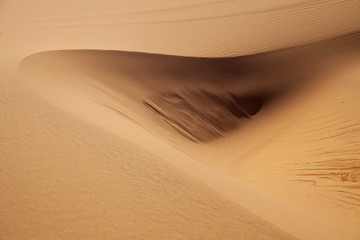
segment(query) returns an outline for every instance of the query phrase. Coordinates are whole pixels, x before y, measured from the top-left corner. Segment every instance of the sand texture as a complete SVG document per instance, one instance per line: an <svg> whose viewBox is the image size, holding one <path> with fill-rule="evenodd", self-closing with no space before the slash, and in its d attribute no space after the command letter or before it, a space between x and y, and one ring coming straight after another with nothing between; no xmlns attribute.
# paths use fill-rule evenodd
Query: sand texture
<svg viewBox="0 0 360 240"><path fill-rule="evenodd" d="M253 239L360 240L360 33L360 2L355 0L301 1L211 1L207 0L185 1L82 1L36 1L5 0L0 2L0 240L37 239Z"/></svg>

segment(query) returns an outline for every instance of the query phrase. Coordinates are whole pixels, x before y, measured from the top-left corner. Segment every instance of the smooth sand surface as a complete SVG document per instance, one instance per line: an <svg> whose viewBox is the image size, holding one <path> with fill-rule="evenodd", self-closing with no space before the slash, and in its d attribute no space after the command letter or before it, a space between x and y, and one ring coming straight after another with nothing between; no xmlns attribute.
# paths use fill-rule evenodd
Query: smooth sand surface
<svg viewBox="0 0 360 240"><path fill-rule="evenodd" d="M40 98L22 87L15 79L6 79L11 81L1 85L2 120L1 153L1 196L0 233L1 239L185 239L296 239L213 190L206 183L202 183L182 171L176 169L166 161L121 137L73 116L45 102Z"/></svg>
<svg viewBox="0 0 360 240"><path fill-rule="evenodd" d="M251 54L309 43L358 31L360 19L359 13L360 5L359 0L323 0L315 1L307 0L279 1L227 0L223 1L195 0L188 1L178 0L173 1L157 0L149 1L139 0L133 1L95 0L90 3L84 0L58 2L54 0L46 1L37 0L28 3L20 0L3 0L0 4L0 26L3 32L2 37L3 44L15 46L21 59L31 54L47 50L72 49L94 49L117 50L167 54L185 56L200 56L213 57L236 56ZM12 49L4 46L3 52L11 51L13 57L17 55Z"/></svg>
<svg viewBox="0 0 360 240"><path fill-rule="evenodd" d="M171 1L120 3L116 1L85 3L81 1L71 2L25 3L18 1L2 1L0 5L0 75L0 170L0 239L354 239L360 237L360 161L359 129L360 119L360 34L340 36L358 31L360 27L359 1L256 1L193 1L189 2Z"/></svg>

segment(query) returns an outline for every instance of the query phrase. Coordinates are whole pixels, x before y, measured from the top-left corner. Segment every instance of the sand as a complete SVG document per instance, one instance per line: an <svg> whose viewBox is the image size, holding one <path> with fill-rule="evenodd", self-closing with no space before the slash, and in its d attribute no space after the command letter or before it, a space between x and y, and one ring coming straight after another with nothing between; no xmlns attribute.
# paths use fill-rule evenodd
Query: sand
<svg viewBox="0 0 360 240"><path fill-rule="evenodd" d="M360 74L359 15L360 5L358 1L279 1L275 2L231 1L153 2L135 1L127 4L116 1L86 3L48 2L40 5L5 0L0 5L0 90L0 160L0 207L0 239L340 239L357 239L359 235L360 178L359 111Z"/></svg>

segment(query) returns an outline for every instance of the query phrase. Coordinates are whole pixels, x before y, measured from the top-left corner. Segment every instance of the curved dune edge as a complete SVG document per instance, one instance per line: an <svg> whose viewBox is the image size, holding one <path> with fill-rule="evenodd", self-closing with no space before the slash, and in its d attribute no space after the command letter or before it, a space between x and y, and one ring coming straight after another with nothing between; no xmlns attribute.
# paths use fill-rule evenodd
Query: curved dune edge
<svg viewBox="0 0 360 240"><path fill-rule="evenodd" d="M80 1L76 5L81 11L75 10L73 5L52 1L40 4L44 7L31 10L36 4L29 5L23 3L19 4L4 3L2 8L4 13L0 22L0 26L3 30L2 41L9 45L16 45L16 51L10 52L13 58L20 53L16 58L19 62L25 57L37 52L66 49L112 49L128 51L155 53L184 56L207 57L222 57L247 55L300 45L344 35L359 31L360 12L360 3L356 0L340 1L342 0L310 1L298 0L291 3L284 1L275 1L258 3L253 1L229 1L210 3L203 1L193 2L193 7L185 5L182 1L173 1L169 3L161 2L158 6L137 1L125 4L121 7L114 7L118 2L111 2L105 7L95 8L94 5L104 6L102 1L95 1L91 4ZM10 49L4 47L1 52L7 53ZM73 9L73 14L66 13L68 9ZM103 13L104 11L114 13L109 15ZM22 21L18 20L21 14Z"/></svg>
<svg viewBox="0 0 360 240"><path fill-rule="evenodd" d="M351 239L359 234L356 226L360 223L355 216L360 211L357 206L358 184L358 149L355 145L359 140L356 134L359 116L356 107L358 103L357 65L358 47L348 49L340 46L347 46L349 40L345 39L322 47L316 46L318 59L313 48L306 50L312 52L312 60L308 64L318 69L312 73L305 65L299 70L309 83L303 89L297 98L282 97L251 123L222 139L206 144L194 144L185 139L176 141L175 146L218 171L237 179L233 187L223 188L228 180L224 179L218 183L193 170L195 163L190 159L186 160L178 157L172 157L169 161L244 206L296 236L306 239L327 239L331 237ZM171 77L163 61L173 69L175 64L186 62L188 58L171 57L160 60L164 56L108 51L61 51L40 53L26 59L21 66L22 77L35 89L48 99L65 109L88 121L95 123L130 140L165 158L174 151L158 140L155 145L152 134L146 134L132 122L145 127L153 133L170 132L151 111L146 112L139 96L147 96L149 92L186 86L186 82L179 84L177 80L170 81ZM261 69L262 64L277 57L281 66L288 56L293 56L291 52L285 54L273 53L252 57L239 58L240 63L245 58L249 68L253 68L250 58L254 58L256 73ZM198 77L201 86L212 91L218 86L205 74L202 79L193 71L188 71ZM147 58L160 64L160 75L147 75ZM256 85L268 90L279 92L276 84L270 86L259 80ZM305 79L288 82L287 89L291 90L291 86L302 87L296 83ZM312 132L305 136L313 126L318 126L320 133ZM260 90L239 84L255 94ZM336 148L336 141L342 142L343 150ZM349 145L343 143L341 139L348 136ZM159 72L158 68L150 67L150 72ZM350 38L350 42L357 41L358 35ZM241 76L252 76L246 70ZM155 86L156 89L148 90L145 86ZM159 80L159 76L164 76L164 84ZM297 76L291 67L291 76ZM175 73L183 76L179 68ZM347 116L347 120L342 123L343 116ZM179 139L177 135L169 140ZM196 68L195 62L202 59L190 63ZM169 151L157 151L161 148ZM196 168L203 169L200 164ZM253 190L247 189L246 184ZM222 178L217 176L216 181ZM325 59L321 54L325 53Z"/></svg>

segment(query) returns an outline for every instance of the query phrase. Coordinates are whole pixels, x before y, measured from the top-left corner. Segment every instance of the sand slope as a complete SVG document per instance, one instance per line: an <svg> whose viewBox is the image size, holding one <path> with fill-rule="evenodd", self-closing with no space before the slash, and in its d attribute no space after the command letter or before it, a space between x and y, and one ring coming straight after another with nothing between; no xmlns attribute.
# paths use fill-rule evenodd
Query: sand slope
<svg viewBox="0 0 360 240"><path fill-rule="evenodd" d="M223 238L230 239L293 239L288 235L212 190L207 186L175 168L161 159L120 137L72 116L48 104L13 80L7 83L1 82L2 91L1 98L3 116L1 120L1 170L1 193L0 233L1 239L111 239L115 238L126 239L215 239Z"/></svg>

